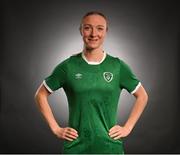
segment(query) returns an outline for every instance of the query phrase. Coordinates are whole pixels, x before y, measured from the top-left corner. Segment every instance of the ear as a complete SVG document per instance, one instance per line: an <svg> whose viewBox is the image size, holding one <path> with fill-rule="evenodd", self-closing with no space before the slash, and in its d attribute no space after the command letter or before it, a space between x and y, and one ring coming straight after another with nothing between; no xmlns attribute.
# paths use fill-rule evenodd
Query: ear
<svg viewBox="0 0 180 155"><path fill-rule="evenodd" d="M82 35L81 26L80 25L79 30L82 37Z"/></svg>
<svg viewBox="0 0 180 155"><path fill-rule="evenodd" d="M106 32L108 32L108 26L106 29Z"/></svg>

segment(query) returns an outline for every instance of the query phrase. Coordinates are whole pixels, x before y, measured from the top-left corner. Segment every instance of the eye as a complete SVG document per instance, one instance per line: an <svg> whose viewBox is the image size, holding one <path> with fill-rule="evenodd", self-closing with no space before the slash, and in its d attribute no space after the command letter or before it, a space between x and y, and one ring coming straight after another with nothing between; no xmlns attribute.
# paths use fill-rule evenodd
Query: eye
<svg viewBox="0 0 180 155"><path fill-rule="evenodd" d="M97 31L103 31L105 29L101 27L96 28L99 30Z"/></svg>
<svg viewBox="0 0 180 155"><path fill-rule="evenodd" d="M90 27L86 26L85 25L84 30L90 30Z"/></svg>

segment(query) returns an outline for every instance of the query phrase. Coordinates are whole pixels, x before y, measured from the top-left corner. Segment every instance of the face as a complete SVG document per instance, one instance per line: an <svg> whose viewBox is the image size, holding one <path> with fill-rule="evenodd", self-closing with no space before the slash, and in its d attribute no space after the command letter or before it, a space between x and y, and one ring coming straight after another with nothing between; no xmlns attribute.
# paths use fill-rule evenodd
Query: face
<svg viewBox="0 0 180 155"><path fill-rule="evenodd" d="M80 31L83 38L84 44L86 48L91 49L95 49L99 48L103 44L105 36L106 36L107 30L107 26L106 21L102 16L98 15L89 15L83 19Z"/></svg>

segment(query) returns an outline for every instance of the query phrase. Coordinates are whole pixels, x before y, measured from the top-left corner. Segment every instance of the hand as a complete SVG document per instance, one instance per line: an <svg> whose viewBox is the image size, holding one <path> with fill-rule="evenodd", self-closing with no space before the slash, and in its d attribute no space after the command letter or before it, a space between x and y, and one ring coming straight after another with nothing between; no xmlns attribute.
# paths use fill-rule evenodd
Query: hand
<svg viewBox="0 0 180 155"><path fill-rule="evenodd" d="M114 139L117 140L115 139L120 139L120 138L128 136L130 134L131 130L126 127L121 127L120 125L116 125L112 127L109 131L109 136Z"/></svg>
<svg viewBox="0 0 180 155"><path fill-rule="evenodd" d="M78 132L74 129L69 127L66 127L64 128L59 127L53 131L55 135L59 138L64 139L71 141L75 140L78 136Z"/></svg>

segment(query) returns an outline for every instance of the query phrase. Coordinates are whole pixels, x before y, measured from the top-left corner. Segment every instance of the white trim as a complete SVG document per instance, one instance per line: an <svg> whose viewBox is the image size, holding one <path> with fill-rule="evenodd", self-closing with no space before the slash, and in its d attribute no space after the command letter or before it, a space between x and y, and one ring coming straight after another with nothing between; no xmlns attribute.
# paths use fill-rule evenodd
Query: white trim
<svg viewBox="0 0 180 155"><path fill-rule="evenodd" d="M44 79L43 84L50 93L52 93L53 92L51 88L47 85L45 80Z"/></svg>
<svg viewBox="0 0 180 155"><path fill-rule="evenodd" d="M132 94L134 94L138 89L141 85L141 82L139 82L137 86L135 88L131 93Z"/></svg>
<svg viewBox="0 0 180 155"><path fill-rule="evenodd" d="M106 56L106 52L102 52L104 53L102 60L100 62L90 61L87 60L84 54L84 53L83 51L81 55L82 57L88 64L92 65L96 65L100 64L105 60Z"/></svg>

